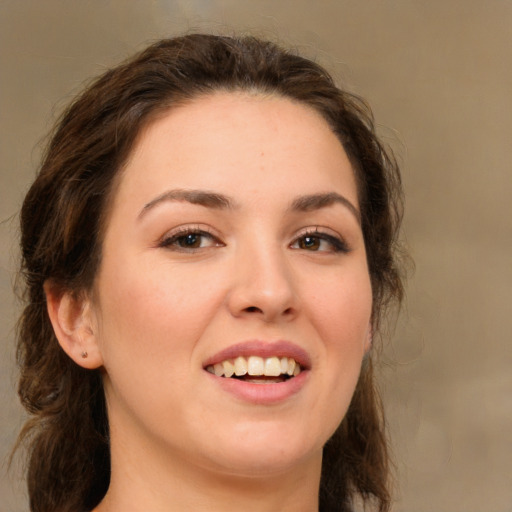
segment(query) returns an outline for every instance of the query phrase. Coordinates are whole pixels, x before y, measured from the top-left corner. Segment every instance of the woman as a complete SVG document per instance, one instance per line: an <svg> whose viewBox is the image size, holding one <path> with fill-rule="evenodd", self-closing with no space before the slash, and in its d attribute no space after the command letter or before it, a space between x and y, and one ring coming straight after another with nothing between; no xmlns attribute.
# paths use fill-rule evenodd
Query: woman
<svg viewBox="0 0 512 512"><path fill-rule="evenodd" d="M27 304L19 326L20 397L31 415L19 439L29 441L28 484L32 512L221 510L350 511L359 497L380 511L389 510L388 454L380 405L374 387L371 347L387 305L403 293L393 251L400 218L400 181L397 169L376 138L368 109L361 101L336 87L327 73L316 64L258 39L192 35L161 41L99 78L65 111L21 211L23 272Z"/></svg>

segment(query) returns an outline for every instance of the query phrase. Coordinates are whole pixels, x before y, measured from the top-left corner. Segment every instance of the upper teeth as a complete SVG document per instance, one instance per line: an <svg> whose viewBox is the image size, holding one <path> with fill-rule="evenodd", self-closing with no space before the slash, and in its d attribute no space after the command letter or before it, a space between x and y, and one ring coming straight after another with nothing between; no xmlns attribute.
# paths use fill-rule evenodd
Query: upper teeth
<svg viewBox="0 0 512 512"><path fill-rule="evenodd" d="M256 356L243 357L239 357L211 365L206 368L209 372L213 373L217 376L222 376L226 377L250 375L251 376L263 376L276 377L281 375L296 376L301 372L301 366L292 358L275 356L267 358Z"/></svg>

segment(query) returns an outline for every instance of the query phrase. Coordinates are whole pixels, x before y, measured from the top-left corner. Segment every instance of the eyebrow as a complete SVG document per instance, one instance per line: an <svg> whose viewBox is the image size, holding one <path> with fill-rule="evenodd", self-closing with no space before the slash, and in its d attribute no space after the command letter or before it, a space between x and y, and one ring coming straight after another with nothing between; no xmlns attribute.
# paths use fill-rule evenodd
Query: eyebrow
<svg viewBox="0 0 512 512"><path fill-rule="evenodd" d="M354 204L345 197L335 192L331 192L327 193L321 193L301 196L292 201L290 208L291 211L298 211L307 212L323 208L328 207L334 204L340 204L346 207L355 217L359 224L361 224L361 214Z"/></svg>
<svg viewBox="0 0 512 512"><path fill-rule="evenodd" d="M220 209L228 209L234 207L234 201L227 196L209 191L182 189L173 189L165 192L155 198L146 204L145 205L137 217L141 218L150 210L161 203L169 201L178 201L187 202L209 208Z"/></svg>
<svg viewBox="0 0 512 512"><path fill-rule="evenodd" d="M208 208L219 209L232 209L236 207L235 201L229 197L225 195L209 191L184 189L173 189L163 193L144 205L138 216L140 220L147 212L162 203L170 201L180 201L198 205ZM291 201L288 211L294 211L307 212L317 210L328 207L334 204L340 204L346 207L355 217L359 224L361 221L361 216L359 210L345 197L335 192L321 193L300 196Z"/></svg>

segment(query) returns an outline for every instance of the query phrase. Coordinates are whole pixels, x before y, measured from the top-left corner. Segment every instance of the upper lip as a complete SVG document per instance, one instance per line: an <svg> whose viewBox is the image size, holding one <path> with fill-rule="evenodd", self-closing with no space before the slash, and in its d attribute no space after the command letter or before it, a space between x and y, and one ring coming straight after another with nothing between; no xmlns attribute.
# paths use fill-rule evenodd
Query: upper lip
<svg viewBox="0 0 512 512"><path fill-rule="evenodd" d="M293 358L304 369L309 369L311 366L311 360L307 352L295 343L289 341L283 340L268 342L260 340L250 340L232 345L218 352L207 359L206 359L203 365L205 369L208 366L241 356L241 357L258 356L263 358L267 358L275 356Z"/></svg>

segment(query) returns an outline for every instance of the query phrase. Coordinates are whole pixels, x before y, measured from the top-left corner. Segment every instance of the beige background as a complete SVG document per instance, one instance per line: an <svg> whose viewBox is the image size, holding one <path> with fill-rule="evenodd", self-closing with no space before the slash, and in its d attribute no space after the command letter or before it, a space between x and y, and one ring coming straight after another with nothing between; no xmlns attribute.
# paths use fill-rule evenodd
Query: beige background
<svg viewBox="0 0 512 512"><path fill-rule="evenodd" d="M16 214L40 156L40 141L57 114L88 77L99 73L153 39L190 30L244 30L299 47L306 55L317 57L353 90L369 99L384 137L400 155L407 197L405 236L417 268L409 286L405 311L393 340L386 348L383 385L397 462L399 490L394 511L512 512L512 262L512 213L509 200L512 190L512 0L393 0L271 1L215 0L112 0L108 1L0 0L0 459L4 459L23 419L14 394L13 331L17 307L10 288L16 266ZM26 511L24 489L15 471L8 477L2 464L0 476L0 512Z"/></svg>

